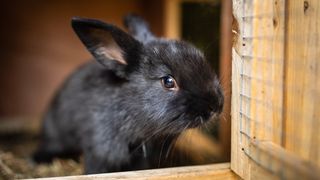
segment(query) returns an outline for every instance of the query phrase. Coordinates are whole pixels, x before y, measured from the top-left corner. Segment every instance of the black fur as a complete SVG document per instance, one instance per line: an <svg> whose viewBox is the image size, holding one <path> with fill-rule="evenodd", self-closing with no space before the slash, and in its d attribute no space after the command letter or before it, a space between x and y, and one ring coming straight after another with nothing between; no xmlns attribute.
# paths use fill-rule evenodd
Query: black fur
<svg viewBox="0 0 320 180"><path fill-rule="evenodd" d="M93 61L84 65L74 73L64 84L55 97L44 119L41 144L35 156L36 161L41 162L43 156L45 161L52 159L55 155L67 152L84 153L86 173L95 173L137 169L154 167L147 157L140 155L136 149L143 143L155 150L159 142L154 140L169 136L173 139L185 129L199 126L220 114L223 106L223 94L218 80L200 51L193 46L185 42L155 38L149 30L146 23L139 17L131 15L124 19L132 35L130 35L112 25L95 20L78 18L72 19L72 26L81 40L99 63ZM174 77L179 87L178 91L171 91L164 88L161 83L161 78L167 75ZM119 57L119 59L110 59L110 57ZM109 54L116 52L120 54Z"/></svg>
<svg viewBox="0 0 320 180"><path fill-rule="evenodd" d="M145 44L150 43L148 42L153 41L156 39L154 35L151 32L148 25L141 17L132 14L127 16L124 19L124 23L130 34L132 34L134 38L141 42Z"/></svg>

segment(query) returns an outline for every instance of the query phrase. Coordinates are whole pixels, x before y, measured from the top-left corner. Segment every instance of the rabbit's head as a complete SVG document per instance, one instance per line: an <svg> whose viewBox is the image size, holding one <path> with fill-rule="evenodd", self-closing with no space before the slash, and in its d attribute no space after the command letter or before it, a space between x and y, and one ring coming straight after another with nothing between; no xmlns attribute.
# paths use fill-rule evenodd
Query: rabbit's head
<svg viewBox="0 0 320 180"><path fill-rule="evenodd" d="M157 38L150 32L148 26L140 17L130 15L125 19L125 23L129 31L130 35L114 26L100 21L90 19L74 18L72 21L72 25L75 31L81 40L99 63L109 71L113 71L116 76L126 81L122 87L126 89L122 97L128 107L123 107L128 112L138 121L141 119L145 122L137 122L138 124L147 123L164 132L174 133L178 133L187 128L196 127L218 116L221 112L223 107L224 99L223 93L219 82L216 76L205 59L204 55L192 45L182 41L168 40Z"/></svg>

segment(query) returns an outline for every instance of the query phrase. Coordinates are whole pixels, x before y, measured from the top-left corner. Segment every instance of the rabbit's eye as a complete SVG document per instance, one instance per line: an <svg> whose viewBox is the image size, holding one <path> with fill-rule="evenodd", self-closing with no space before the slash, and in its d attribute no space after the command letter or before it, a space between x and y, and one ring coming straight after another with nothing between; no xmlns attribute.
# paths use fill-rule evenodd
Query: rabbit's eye
<svg viewBox="0 0 320 180"><path fill-rule="evenodd" d="M161 82L164 88L170 90L177 90L178 88L178 87L175 80L172 76L168 75L166 76L165 76L161 78Z"/></svg>

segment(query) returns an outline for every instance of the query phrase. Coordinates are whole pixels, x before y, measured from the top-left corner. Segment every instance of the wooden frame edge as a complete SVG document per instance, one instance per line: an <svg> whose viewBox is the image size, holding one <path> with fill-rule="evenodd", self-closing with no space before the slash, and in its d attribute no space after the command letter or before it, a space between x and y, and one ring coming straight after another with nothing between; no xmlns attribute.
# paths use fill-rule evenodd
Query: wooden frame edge
<svg viewBox="0 0 320 180"><path fill-rule="evenodd" d="M229 180L238 179L238 177L230 168L230 163L221 163L219 164L202 165L196 166L187 166L183 167L165 168L161 169L143 170L135 171L121 172L113 173L97 174L89 175L69 176L61 177L41 178L39 179L47 180L60 179L65 180L88 179L88 180L93 179L124 179L128 180L135 179L191 179L189 178L196 179L218 179Z"/></svg>
<svg viewBox="0 0 320 180"><path fill-rule="evenodd" d="M266 170L282 179L318 179L320 176L320 169L315 165L288 151L282 147L270 141L260 141L254 140L250 142L250 155L248 155L251 160Z"/></svg>

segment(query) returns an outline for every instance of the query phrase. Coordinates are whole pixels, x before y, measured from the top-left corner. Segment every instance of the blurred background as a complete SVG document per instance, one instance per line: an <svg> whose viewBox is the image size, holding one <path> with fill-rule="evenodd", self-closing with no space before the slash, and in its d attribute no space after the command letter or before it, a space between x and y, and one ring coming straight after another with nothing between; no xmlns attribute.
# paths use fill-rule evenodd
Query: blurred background
<svg viewBox="0 0 320 180"><path fill-rule="evenodd" d="M94 18L109 22L123 28L122 21L123 16L132 12L140 15L147 20L153 32L158 36L185 40L191 42L204 51L211 65L220 76L225 90L226 100L225 111L221 123L213 127L214 135L222 153L219 161L228 161L230 157L230 92L229 88L230 84L231 14L231 1L207 0L96 0L92 1L86 0L70 0L66 1L58 0L31 0L25 1L12 0L0 2L0 92L0 134L10 134L11 132L38 131L41 118L55 92L67 76L81 64L91 59L91 56L81 43L72 30L70 24L70 19L75 16ZM0 144L0 150L10 150L8 145L4 146ZM7 140L13 141L7 136L3 136Z"/></svg>

